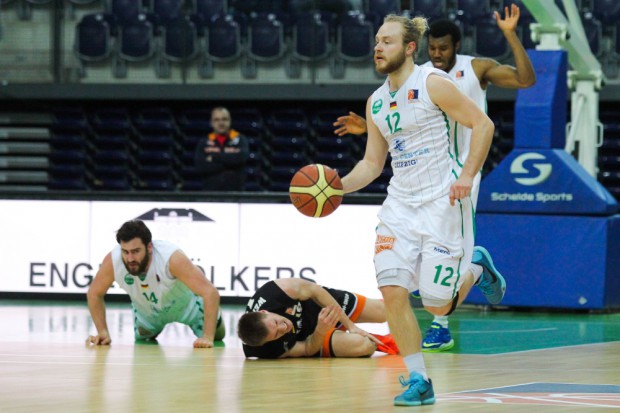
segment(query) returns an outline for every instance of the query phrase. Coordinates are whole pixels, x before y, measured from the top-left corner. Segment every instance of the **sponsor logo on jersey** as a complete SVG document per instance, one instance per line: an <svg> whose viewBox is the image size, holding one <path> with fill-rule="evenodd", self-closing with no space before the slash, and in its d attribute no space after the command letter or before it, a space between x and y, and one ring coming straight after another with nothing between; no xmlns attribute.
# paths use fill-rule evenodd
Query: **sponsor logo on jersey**
<svg viewBox="0 0 620 413"><path fill-rule="evenodd" d="M375 114L376 114L381 110L383 102L382 99L376 100L378 101L373 102L372 109L372 113Z"/></svg>
<svg viewBox="0 0 620 413"><path fill-rule="evenodd" d="M417 99L418 101L419 94L419 90L417 89L409 89L407 94L407 98L409 103L414 103Z"/></svg>
<svg viewBox="0 0 620 413"><path fill-rule="evenodd" d="M393 246L395 242L395 237L377 235L376 241L375 244L375 254L378 254L383 251L393 249Z"/></svg>

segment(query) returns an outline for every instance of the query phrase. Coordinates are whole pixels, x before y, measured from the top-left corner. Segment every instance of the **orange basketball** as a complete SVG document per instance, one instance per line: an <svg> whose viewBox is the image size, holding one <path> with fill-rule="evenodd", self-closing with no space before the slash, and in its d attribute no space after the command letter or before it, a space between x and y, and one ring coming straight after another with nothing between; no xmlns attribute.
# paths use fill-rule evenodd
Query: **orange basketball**
<svg viewBox="0 0 620 413"><path fill-rule="evenodd" d="M343 187L337 171L327 166L319 164L311 164L303 167L295 173L291 181L289 191L291 201L296 208L303 214L310 217L324 217L332 213L341 204L343 196Z"/></svg>

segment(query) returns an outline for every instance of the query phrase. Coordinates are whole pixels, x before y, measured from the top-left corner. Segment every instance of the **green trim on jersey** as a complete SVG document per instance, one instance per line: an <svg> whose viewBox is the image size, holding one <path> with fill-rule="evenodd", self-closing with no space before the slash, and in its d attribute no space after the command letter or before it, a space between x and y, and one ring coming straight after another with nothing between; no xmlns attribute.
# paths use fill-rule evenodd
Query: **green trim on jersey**
<svg viewBox="0 0 620 413"><path fill-rule="evenodd" d="M442 115L443 115L446 126L447 133L448 139L448 146L449 150L448 151L450 158L454 160L455 158L450 146L450 133L451 129L450 127L450 123L447 116L445 112L441 111ZM461 165L459 164L459 166L463 166ZM458 164L458 159L457 162Z"/></svg>
<svg viewBox="0 0 620 413"><path fill-rule="evenodd" d="M464 255L464 250L463 250L457 266L458 269L456 273L457 273L457 279L454 285L454 288L452 294L453 299L456 295L457 291L456 289L461 276L460 269L461 262ZM461 218L461 236L464 237L464 225L463 206L461 200L457 200L457 201L459 205Z"/></svg>
<svg viewBox="0 0 620 413"><path fill-rule="evenodd" d="M454 130L454 145L455 159L459 167L463 168L463 164L461 163L459 158L460 158L458 150L458 122L455 121Z"/></svg>

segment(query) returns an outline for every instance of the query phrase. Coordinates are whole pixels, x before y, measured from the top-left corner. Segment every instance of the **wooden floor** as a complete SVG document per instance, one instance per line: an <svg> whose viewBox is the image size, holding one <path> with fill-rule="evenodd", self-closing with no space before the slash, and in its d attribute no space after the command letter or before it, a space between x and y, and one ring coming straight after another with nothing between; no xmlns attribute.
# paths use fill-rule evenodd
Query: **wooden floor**
<svg viewBox="0 0 620 413"><path fill-rule="evenodd" d="M156 344L137 344L133 341L132 318L127 304L108 304L108 316L113 342L111 347L89 347L83 343L92 326L85 303L22 302L2 300L0 304L0 412L232 412L378 412L401 411L441 412L601 412L620 408L620 315L579 315L565 316L501 313L490 318L488 312L467 309L453 320L455 339L464 344L455 348L457 352L425 355L427 367L434 384L437 401L436 405L421 407L393 407L392 398L401 391L397 376L404 374L404 366L399 356L386 356L379 353L368 359L335 359L245 360L234 330L235 323L242 310L240 306L224 306L224 316L229 333L222 346L212 349L192 349L192 334L184 326L173 324L166 329ZM558 341L562 347L541 348L542 337L548 336L549 346L556 345L552 330L562 330L562 324L570 336L579 336L589 344L580 344L580 337L566 337L577 341ZM504 345L506 351L483 355L480 349L488 342L490 348L507 333L516 346ZM517 329L511 323L521 318L529 320L529 330L522 331L519 339L514 339ZM506 327L483 331L480 326L496 322ZM386 325L364 325L369 330L384 332ZM537 349L522 351L530 336ZM423 325L429 320L420 316ZM594 331L601 332L591 340ZM474 344L471 337L480 337ZM550 327L556 321L560 327Z"/></svg>

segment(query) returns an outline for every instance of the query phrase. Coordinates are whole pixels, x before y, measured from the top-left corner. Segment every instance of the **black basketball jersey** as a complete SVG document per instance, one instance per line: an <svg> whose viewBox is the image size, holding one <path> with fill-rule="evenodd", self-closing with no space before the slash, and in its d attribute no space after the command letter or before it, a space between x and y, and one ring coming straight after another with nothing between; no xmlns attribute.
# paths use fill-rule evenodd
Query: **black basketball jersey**
<svg viewBox="0 0 620 413"><path fill-rule="evenodd" d="M269 358L278 358L288 351L299 341L303 341L314 332L318 322L318 316L322 308L312 300L299 301L290 297L273 281L269 281L259 289L249 301L245 312L254 312L265 310L286 317L292 322L294 327L292 331L275 340L258 347L243 345L243 349L246 357ZM349 316L357 306L357 296L350 292L323 287L338 303Z"/></svg>

